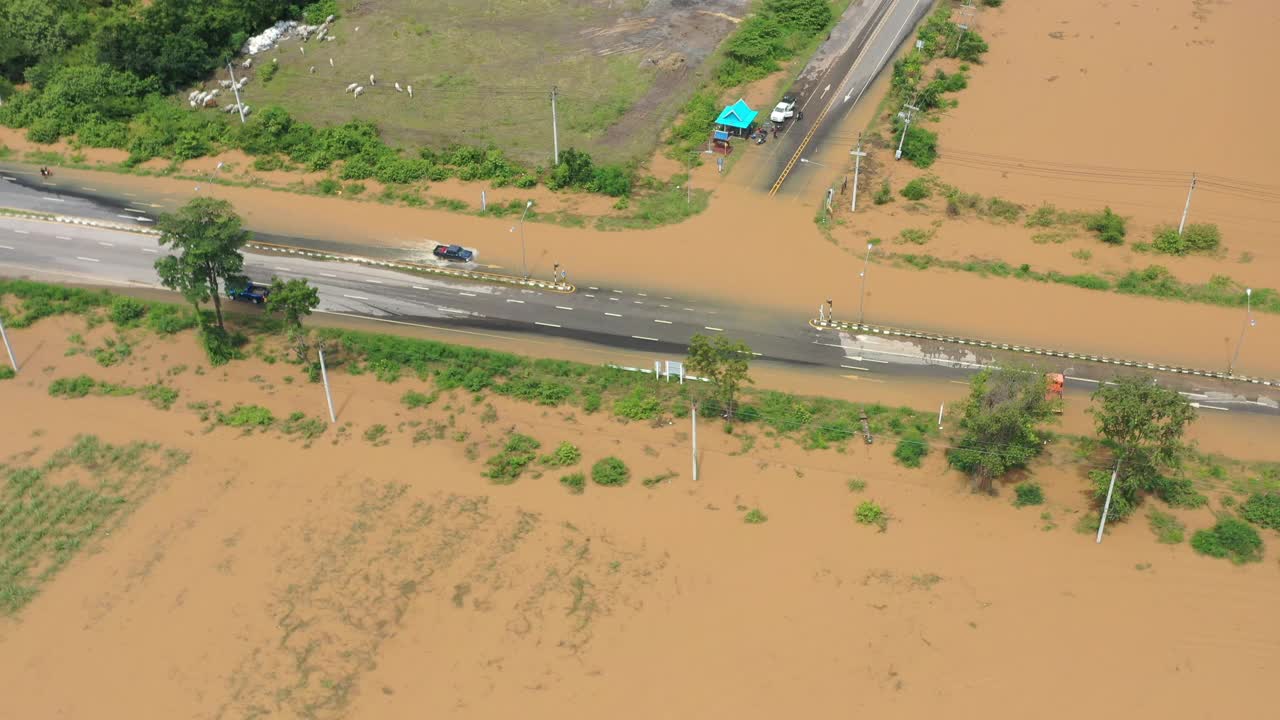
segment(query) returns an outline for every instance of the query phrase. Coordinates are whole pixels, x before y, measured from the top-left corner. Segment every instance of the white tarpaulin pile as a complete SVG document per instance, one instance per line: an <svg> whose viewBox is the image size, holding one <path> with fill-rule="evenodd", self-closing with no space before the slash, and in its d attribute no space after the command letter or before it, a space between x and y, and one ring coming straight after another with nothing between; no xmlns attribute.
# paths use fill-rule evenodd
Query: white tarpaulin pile
<svg viewBox="0 0 1280 720"><path fill-rule="evenodd" d="M263 32L248 39L241 52L247 55L254 55L270 49L283 39L292 35L305 39L324 26L313 26L301 24L296 21L289 20L278 22Z"/></svg>

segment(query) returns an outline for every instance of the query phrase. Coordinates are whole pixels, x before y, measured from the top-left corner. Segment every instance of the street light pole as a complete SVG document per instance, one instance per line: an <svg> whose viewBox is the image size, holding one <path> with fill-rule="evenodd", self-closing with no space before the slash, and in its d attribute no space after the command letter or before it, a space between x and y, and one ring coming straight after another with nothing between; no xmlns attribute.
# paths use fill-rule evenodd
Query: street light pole
<svg viewBox="0 0 1280 720"><path fill-rule="evenodd" d="M19 371L19 365L13 352L3 325L2 319L0 319L0 340L2 340L15 373Z"/></svg>
<svg viewBox="0 0 1280 720"><path fill-rule="evenodd" d="M899 145L895 153L895 161L901 158L906 135L914 112L919 110L919 108L909 104L904 107L908 110L905 113L904 123Z"/></svg>
<svg viewBox="0 0 1280 720"><path fill-rule="evenodd" d="M856 204L858 189L860 169L860 161L861 157L866 156L866 153L861 151L862 142L861 139L861 133L859 133L857 149L850 152L855 158L855 168L853 188L851 203L851 213L856 211Z"/></svg>
<svg viewBox="0 0 1280 720"><path fill-rule="evenodd" d="M1257 325L1251 314L1251 288L1246 288L1246 299L1247 305L1246 318L1241 331L1234 354L1228 368L1228 375L1231 375L1234 367L1239 356L1246 330L1250 327Z"/></svg>
<svg viewBox="0 0 1280 720"><path fill-rule="evenodd" d="M864 268L860 274L861 282L861 287L859 308L858 325L863 324L864 312L866 278L869 261L869 256L874 245L868 242L866 254L864 258Z"/></svg>
<svg viewBox="0 0 1280 720"><path fill-rule="evenodd" d="M524 231L524 225L525 219L529 210L533 204L532 199L527 202L519 224L519 230L522 248L522 261L523 275L524 279L528 279L529 275L527 267L527 260Z"/></svg>

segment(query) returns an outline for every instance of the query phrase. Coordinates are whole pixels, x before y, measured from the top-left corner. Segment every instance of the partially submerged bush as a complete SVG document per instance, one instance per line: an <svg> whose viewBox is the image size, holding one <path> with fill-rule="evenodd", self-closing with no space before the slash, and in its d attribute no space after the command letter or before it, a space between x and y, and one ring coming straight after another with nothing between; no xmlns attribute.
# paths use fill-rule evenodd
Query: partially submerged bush
<svg viewBox="0 0 1280 720"><path fill-rule="evenodd" d="M1124 218L1114 213L1108 205L1102 212L1089 216L1086 220L1086 229L1095 232L1102 241L1111 244L1118 245L1123 243L1126 233L1126 224Z"/></svg>
<svg viewBox="0 0 1280 720"><path fill-rule="evenodd" d="M540 442L529 436L514 432L508 439L501 452L489 458L486 462L487 470L482 474L497 484L509 484L518 479L525 469L536 457L536 451L540 446Z"/></svg>
<svg viewBox="0 0 1280 720"><path fill-rule="evenodd" d="M1253 527L1243 521L1233 517L1225 517L1218 520L1213 528L1197 531L1191 541L1192 547L1198 552L1212 557L1227 558L1237 564L1260 561L1262 556L1263 544L1259 535Z"/></svg>
<svg viewBox="0 0 1280 720"><path fill-rule="evenodd" d="M927 198L932 194L928 184L921 178L916 178L907 183L900 192L907 200L918 201Z"/></svg>
<svg viewBox="0 0 1280 720"><path fill-rule="evenodd" d="M1043 490L1039 484L1034 482L1022 482L1015 486L1015 493L1014 506L1019 507L1043 504L1044 500Z"/></svg>
<svg viewBox="0 0 1280 720"><path fill-rule="evenodd" d="M620 486L626 484L629 479L629 470L622 460L611 456L596 462L592 468L592 480L596 483L603 486Z"/></svg>
<svg viewBox="0 0 1280 720"><path fill-rule="evenodd" d="M1265 528L1280 530L1280 493L1272 492L1268 493L1254 493L1240 506L1240 513L1248 521Z"/></svg>

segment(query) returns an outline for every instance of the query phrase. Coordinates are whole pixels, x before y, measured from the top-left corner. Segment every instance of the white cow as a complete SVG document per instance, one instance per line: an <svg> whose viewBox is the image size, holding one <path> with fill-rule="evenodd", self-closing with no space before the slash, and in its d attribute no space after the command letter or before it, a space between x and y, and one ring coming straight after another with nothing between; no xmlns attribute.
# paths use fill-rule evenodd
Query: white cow
<svg viewBox="0 0 1280 720"><path fill-rule="evenodd" d="M354 96L357 97L362 94L364 93L365 89L363 86L358 86L354 91Z"/></svg>
<svg viewBox="0 0 1280 720"><path fill-rule="evenodd" d="M395 82L394 85L396 91L399 92L403 92L402 88L398 82Z"/></svg>
<svg viewBox="0 0 1280 720"><path fill-rule="evenodd" d="M407 85L407 91L410 98L414 97L413 96L413 89L411 85Z"/></svg>
<svg viewBox="0 0 1280 720"><path fill-rule="evenodd" d="M358 87L358 83L350 83L346 88L343 93L348 93L354 91Z"/></svg>
<svg viewBox="0 0 1280 720"><path fill-rule="evenodd" d="M370 74L369 80L371 86L376 85L376 83L375 78L373 74Z"/></svg>

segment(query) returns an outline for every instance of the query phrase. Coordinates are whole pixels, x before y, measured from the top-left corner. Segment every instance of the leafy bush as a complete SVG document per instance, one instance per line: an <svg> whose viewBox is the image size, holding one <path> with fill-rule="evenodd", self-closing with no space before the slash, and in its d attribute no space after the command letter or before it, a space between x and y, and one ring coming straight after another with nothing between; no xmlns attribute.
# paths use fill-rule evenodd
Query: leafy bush
<svg viewBox="0 0 1280 720"><path fill-rule="evenodd" d="M165 410L170 409L179 396L179 392L171 387L159 383L155 383L141 387L141 396L158 409Z"/></svg>
<svg viewBox="0 0 1280 720"><path fill-rule="evenodd" d="M218 413L218 423L233 427L239 427L267 429L276 421L269 409L256 405L236 405L229 413Z"/></svg>
<svg viewBox="0 0 1280 720"><path fill-rule="evenodd" d="M923 200L931 195L930 187L922 178L916 178L907 183L900 192L905 198L915 201Z"/></svg>
<svg viewBox="0 0 1280 720"><path fill-rule="evenodd" d="M1260 561L1262 556L1263 544L1258 532L1250 525L1234 517L1225 517L1218 520L1212 529L1198 530L1191 539L1191 546L1198 552L1212 557L1227 558L1237 564Z"/></svg>
<svg viewBox="0 0 1280 720"><path fill-rule="evenodd" d="M110 309L110 317L115 324L122 327L128 327L136 324L146 313L147 307L143 302L127 296L118 296L113 299Z"/></svg>
<svg viewBox="0 0 1280 720"><path fill-rule="evenodd" d="M917 433L910 433L899 440L892 455L901 464L910 468L917 468L921 466L923 457L928 454L928 447L921 436Z"/></svg>
<svg viewBox="0 0 1280 720"><path fill-rule="evenodd" d="M197 317L193 311L185 307L168 304L155 304L150 307L146 313L145 324L152 331L162 335L171 334L195 327L198 321Z"/></svg>
<svg viewBox="0 0 1280 720"><path fill-rule="evenodd" d="M562 441L551 454L544 455L538 460L541 464L550 466L561 467L567 467L577 464L581 458L581 452L578 447L567 441Z"/></svg>
<svg viewBox="0 0 1280 720"><path fill-rule="evenodd" d="M995 218L1009 222L1013 222L1017 220L1021 214L1023 209L1021 205L996 197L992 197L988 199L986 206L983 210L983 215Z"/></svg>
<svg viewBox="0 0 1280 720"><path fill-rule="evenodd" d="M1276 530L1280 530L1280 493L1269 492L1267 493L1254 493L1240 506L1240 514L1247 520L1259 526Z"/></svg>
<svg viewBox="0 0 1280 720"><path fill-rule="evenodd" d="M214 326L208 326L201 329L201 341L211 365L217 366L225 364L232 360L242 357L239 347L247 341L243 335L229 333L225 329Z"/></svg>
<svg viewBox="0 0 1280 720"><path fill-rule="evenodd" d="M341 188L341 183L333 178L323 178L316 182L315 187L316 191L324 195L335 195Z"/></svg>
<svg viewBox="0 0 1280 720"><path fill-rule="evenodd" d="M1015 507L1023 507L1033 505L1039 505L1043 504L1044 500L1043 490L1039 484L1034 482L1022 482L1015 486L1015 498L1013 503Z"/></svg>
<svg viewBox="0 0 1280 720"><path fill-rule="evenodd" d="M1098 234L1099 239L1109 244L1119 245L1123 243L1126 233L1126 224L1124 218L1114 213L1108 206L1101 212L1087 217L1085 224L1086 229Z"/></svg>
<svg viewBox="0 0 1280 720"><path fill-rule="evenodd" d="M907 127L905 139L902 146L902 156L920 168L929 168L937 158L937 134L921 127L916 122ZM894 133L896 135L901 132L902 120L895 118Z"/></svg>
<svg viewBox="0 0 1280 720"><path fill-rule="evenodd" d="M97 383L92 377L83 374L75 377L55 379L50 385L48 391L50 396L56 397L79 398L85 397L94 391Z"/></svg>
<svg viewBox="0 0 1280 720"><path fill-rule="evenodd" d="M313 25L317 25L321 24L331 15L337 16L339 14L336 0L319 0L305 6L302 11L303 20L308 24Z"/></svg>
<svg viewBox="0 0 1280 720"><path fill-rule="evenodd" d="M409 409L414 409L426 407L432 404L438 397L438 393L434 392L426 394L410 390L402 394L401 401L404 406Z"/></svg>
<svg viewBox="0 0 1280 720"><path fill-rule="evenodd" d="M887 527L888 516L883 508L874 502L868 500L859 504L855 510L854 516L856 521L861 524L877 526L882 533Z"/></svg>
<svg viewBox="0 0 1280 720"><path fill-rule="evenodd" d="M1185 526L1174 516L1153 508L1148 513L1149 527L1156 536L1158 542L1164 544L1180 544L1184 539Z"/></svg>
<svg viewBox="0 0 1280 720"><path fill-rule="evenodd" d="M497 484L509 484L517 480L527 466L536 459L536 451L540 446L540 442L529 436L514 432L508 439L501 452L489 458L486 462L487 470L482 474Z"/></svg>
<svg viewBox="0 0 1280 720"><path fill-rule="evenodd" d="M1186 225L1183 235L1178 234L1177 229L1171 226L1165 226L1156 230L1154 234L1152 246L1156 251L1167 254L1182 256L1195 252L1210 252L1220 247L1221 235L1217 226L1213 224L1193 224Z"/></svg>
<svg viewBox="0 0 1280 720"><path fill-rule="evenodd" d="M744 522L747 524L761 524L767 521L768 519L767 515L758 508L753 508L744 515Z"/></svg>
<svg viewBox="0 0 1280 720"><path fill-rule="evenodd" d="M571 494L582 494L585 488L585 477L583 473L573 473L560 478L559 482L568 489Z"/></svg>
<svg viewBox="0 0 1280 720"><path fill-rule="evenodd" d="M887 179L882 182L880 187L873 196L873 202L877 205L882 205L893 201L893 194L888 180Z"/></svg>
<svg viewBox="0 0 1280 720"><path fill-rule="evenodd" d="M610 456L598 461L593 465L591 473L593 482L603 486L621 486L628 482L630 475L630 471L623 461L615 457Z"/></svg>
<svg viewBox="0 0 1280 720"><path fill-rule="evenodd" d="M650 419L656 416L660 408L660 402L652 390L646 387L635 387L625 396L614 402L614 414L632 420L643 420Z"/></svg>

